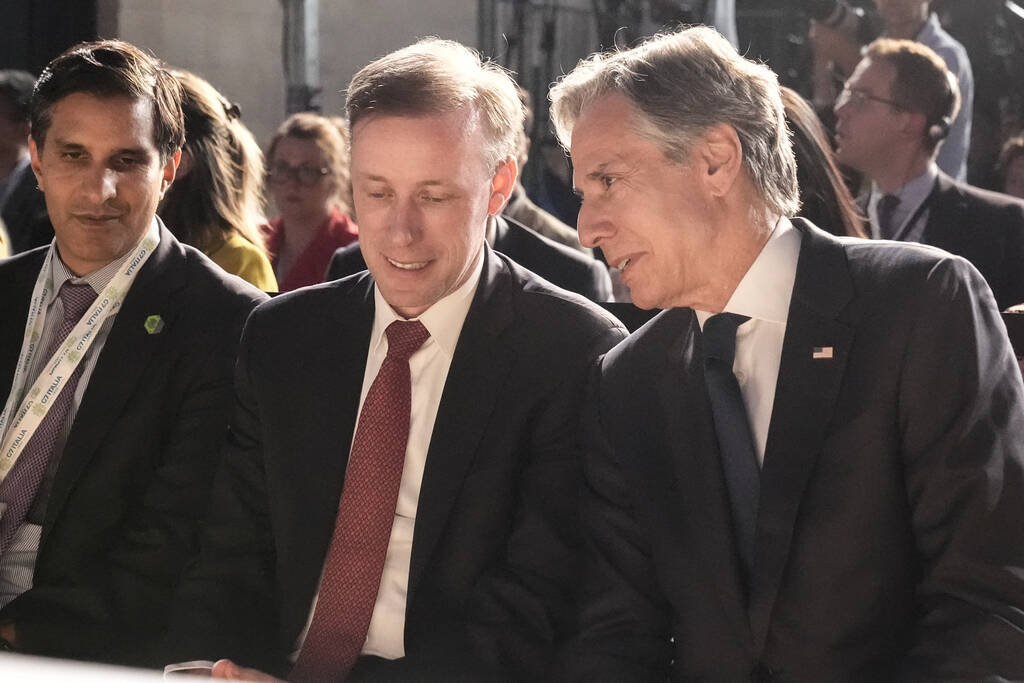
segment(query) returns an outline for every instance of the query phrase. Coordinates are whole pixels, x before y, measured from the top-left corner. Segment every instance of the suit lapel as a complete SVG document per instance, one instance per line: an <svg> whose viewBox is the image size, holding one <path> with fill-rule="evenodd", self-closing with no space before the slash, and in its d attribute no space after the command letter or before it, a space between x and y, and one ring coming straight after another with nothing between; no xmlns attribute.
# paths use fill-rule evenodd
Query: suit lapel
<svg viewBox="0 0 1024 683"><path fill-rule="evenodd" d="M301 391L293 393L294 398L305 397L308 403L294 406L293 414L308 416L309 422L298 426L304 450L311 458L281 457L274 464L283 473L282 495L302 504L289 507L290 518L281 528L295 532L286 542L293 555L286 581L300 597L296 600L284 600L282 608L282 633L297 635L305 624L334 531L350 448L358 417L359 403L375 311L373 279L368 274L353 285L335 283L338 299L324 308L323 325L318 322L315 336L303 336L295 347L316 355L317 374L304 373Z"/></svg>
<svg viewBox="0 0 1024 683"><path fill-rule="evenodd" d="M763 649L773 606L782 581L801 498L821 449L838 394L853 338L853 330L838 320L839 314L853 295L844 252L840 244L800 219L793 219L802 234L802 243L788 318L761 482L761 492L755 548L755 568L749 610L757 653ZM831 357L814 358L814 347L831 348Z"/></svg>
<svg viewBox="0 0 1024 683"><path fill-rule="evenodd" d="M661 358L651 357L659 363L651 376L657 387L658 404L647 409L664 414L663 430L651 429L652 434L665 433L668 440L657 448L672 455L667 459L655 453L655 468L665 465L665 471L655 471L651 480L653 492L664 498L652 508L672 511L669 520L661 520L663 528L684 530L684 542L679 544L671 530L665 545L667 552L681 551L675 562L702 562L705 574L715 586L714 591L739 643L751 643L750 625L745 610L738 557L731 525L726 488L720 463L712 416L704 381L703 359L696 317L691 309L673 309L662 313L672 336L668 345L670 365L666 373Z"/></svg>
<svg viewBox="0 0 1024 683"><path fill-rule="evenodd" d="M955 188L951 179L940 172L932 192L927 199L928 218L921 239L922 243L938 247L956 254L971 253L971 248L965 249L960 244L964 235L972 235L963 231L963 226L958 219L966 210L962 196Z"/></svg>
<svg viewBox="0 0 1024 683"><path fill-rule="evenodd" d="M48 534L75 484L110 430L124 410L125 405L144 378L144 372L154 354L165 347L174 335L167 333L173 327L183 306L191 302L176 301L172 294L185 284L184 260L179 243L167 230L162 228L161 241L157 249L140 271L116 316L91 376L59 463L47 508L41 543L45 543ZM144 326L145 319L151 315L160 315L164 323L164 333L148 334Z"/></svg>
<svg viewBox="0 0 1024 683"><path fill-rule="evenodd" d="M418 501L409 578L407 604L412 604L424 570L436 546L469 468L475 458L497 404L500 392L514 359L515 349L504 337L504 331L512 324L515 314L515 284L504 263L486 247L484 268L478 288L464 323L446 381L433 430Z"/></svg>

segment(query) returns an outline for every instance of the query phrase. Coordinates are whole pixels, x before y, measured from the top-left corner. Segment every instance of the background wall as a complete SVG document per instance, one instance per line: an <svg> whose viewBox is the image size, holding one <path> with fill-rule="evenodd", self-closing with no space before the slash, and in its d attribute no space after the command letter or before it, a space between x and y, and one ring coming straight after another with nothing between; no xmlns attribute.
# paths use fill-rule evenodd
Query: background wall
<svg viewBox="0 0 1024 683"><path fill-rule="evenodd" d="M108 12L100 28L102 37L118 37L146 48L170 64L196 71L241 107L243 119L263 146L285 116L286 91L282 63L282 10L279 0L121 0ZM321 104L325 115L341 114L344 97L342 91L355 71L373 59L426 35L437 35L475 46L477 42L477 3L472 0L376 0L372 4L359 0L320 0L320 38Z"/></svg>

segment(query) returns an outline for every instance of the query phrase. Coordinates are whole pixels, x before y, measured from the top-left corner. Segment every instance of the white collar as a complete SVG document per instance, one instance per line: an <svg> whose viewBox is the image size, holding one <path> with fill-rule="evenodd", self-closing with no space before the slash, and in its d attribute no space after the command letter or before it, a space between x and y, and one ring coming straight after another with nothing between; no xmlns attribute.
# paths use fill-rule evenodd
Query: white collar
<svg viewBox="0 0 1024 683"><path fill-rule="evenodd" d="M453 356L464 323L481 277L485 256L482 252L474 271L466 281L455 290L432 305L413 320L419 320L426 328L431 338L451 360ZM407 319L397 313L385 299L375 283L374 288L375 314L371 333L370 348L375 348L384 343L386 329L391 322Z"/></svg>
<svg viewBox="0 0 1024 683"><path fill-rule="evenodd" d="M723 311L744 315L751 318L785 324L788 320L788 310L794 284L801 241L801 235L788 218L781 217L765 245L739 283L725 306ZM696 313L701 326L712 313L698 310Z"/></svg>
<svg viewBox="0 0 1024 683"><path fill-rule="evenodd" d="M939 170L937 165L933 159L928 164L924 172L906 183L895 191L891 193L900 199L899 207L904 210L912 207L917 208L931 193L937 179ZM884 194L876 184L872 182L872 190L869 203L872 208L876 207L881 198Z"/></svg>
<svg viewBox="0 0 1024 683"><path fill-rule="evenodd" d="M154 236L158 245L162 237L161 225L158 217L154 216L153 223L150 228L130 250L121 257L94 271L83 276L76 276L64 263L60 257L57 249L55 237L51 243L50 249L53 253L50 271L50 296L46 304L50 305L56 298L62 285L69 280L76 284L89 284L97 294L101 293L120 271L122 267L134 253L140 243L147 235Z"/></svg>

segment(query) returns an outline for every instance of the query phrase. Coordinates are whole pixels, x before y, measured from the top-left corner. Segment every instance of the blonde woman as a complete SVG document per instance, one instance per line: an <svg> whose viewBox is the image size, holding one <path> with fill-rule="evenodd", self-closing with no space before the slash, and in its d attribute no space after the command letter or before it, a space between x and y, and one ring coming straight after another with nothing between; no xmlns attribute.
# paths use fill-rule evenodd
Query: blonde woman
<svg viewBox="0 0 1024 683"><path fill-rule="evenodd" d="M262 153L252 134L240 120L240 111L205 80L189 71L173 70L183 89L183 108L185 116L186 140L176 178L161 204L159 215L178 239L199 249L226 271L239 276L264 291L277 291L277 283L258 227L264 222L262 181L264 174Z"/></svg>

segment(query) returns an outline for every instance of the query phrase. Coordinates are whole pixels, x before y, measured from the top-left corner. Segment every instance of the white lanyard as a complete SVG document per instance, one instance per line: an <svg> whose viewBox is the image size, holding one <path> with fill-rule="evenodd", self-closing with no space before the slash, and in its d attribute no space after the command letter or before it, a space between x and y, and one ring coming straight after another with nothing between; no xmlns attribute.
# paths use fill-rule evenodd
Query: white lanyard
<svg viewBox="0 0 1024 683"><path fill-rule="evenodd" d="M0 416L0 435L4 435L0 447L0 482L4 479L14 466L23 450L91 346L105 321L119 309L137 273L155 249L159 241L159 228L156 220L119 271L104 289L47 362L34 383L22 399L15 413L15 405L21 395L45 325L45 307L51 296L52 287L51 266L56 247L51 247L45 259L34 288L26 322L24 338L7 404Z"/></svg>

